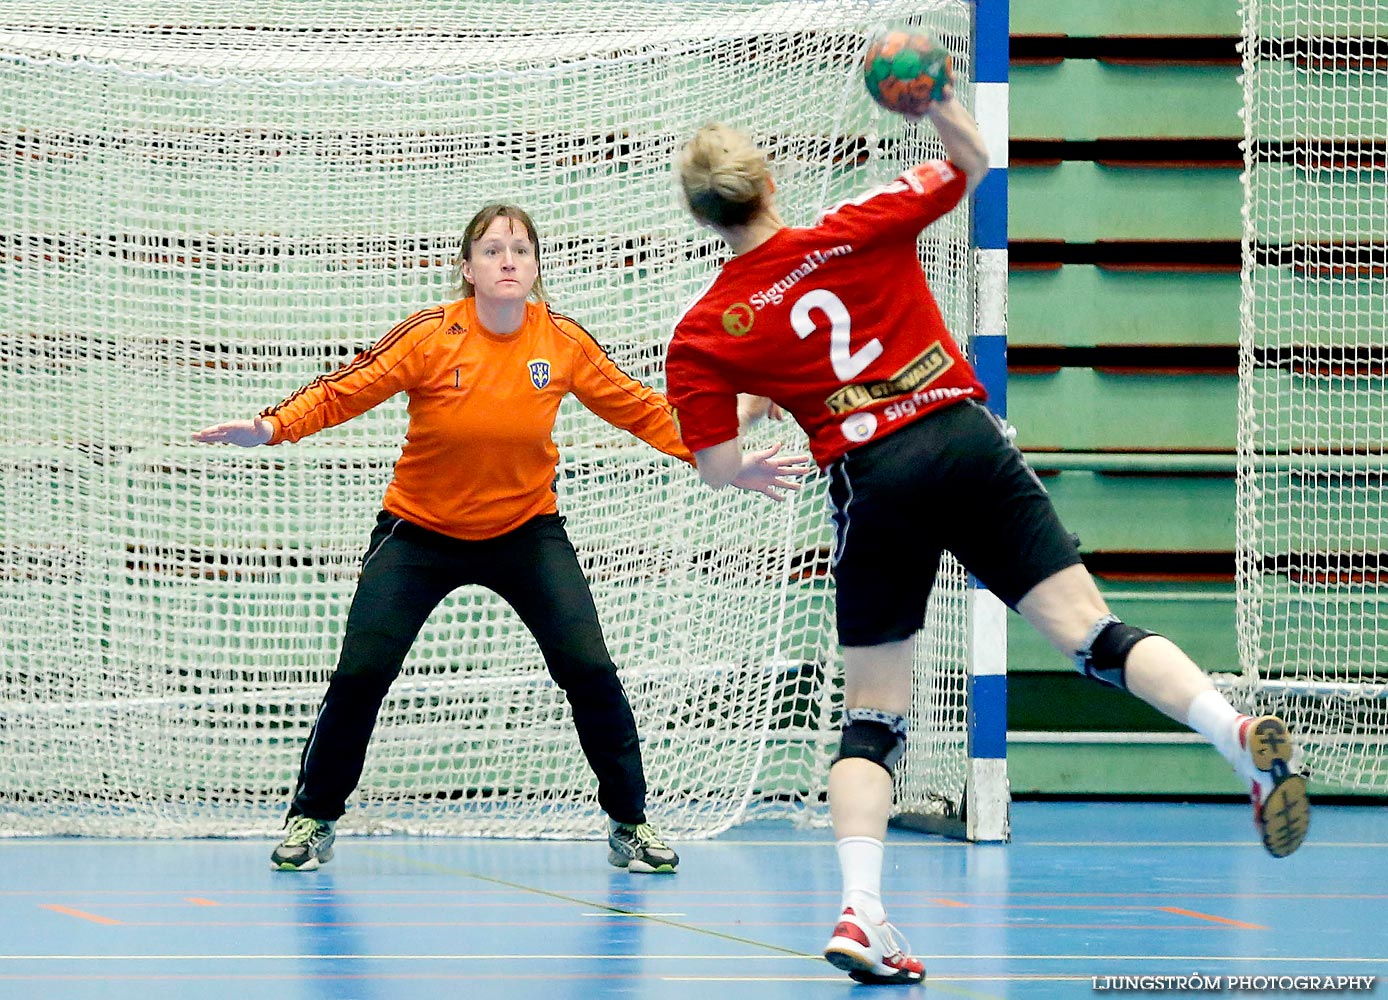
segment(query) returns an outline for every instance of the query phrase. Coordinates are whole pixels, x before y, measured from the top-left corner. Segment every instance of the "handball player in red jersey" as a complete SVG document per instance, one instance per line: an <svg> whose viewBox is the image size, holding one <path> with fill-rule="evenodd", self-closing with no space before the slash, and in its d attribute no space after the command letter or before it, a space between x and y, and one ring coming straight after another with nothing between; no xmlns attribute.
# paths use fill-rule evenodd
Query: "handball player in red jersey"
<svg viewBox="0 0 1388 1000"><path fill-rule="evenodd" d="M765 155L744 133L719 123L705 126L681 149L675 162L687 206L697 221L721 235L735 255L678 321L667 355L667 392L703 482L718 490L743 467L740 431L762 416L789 413L807 433L815 460L826 475L836 535L833 560L838 638L843 648L845 723L827 786L843 881L842 907L824 956L859 981L906 983L920 981L925 971L888 925L880 893L885 833L893 799L893 768L904 752L911 696L913 650L942 552L947 550L998 597L1032 624L1088 678L1130 692L1208 739L1251 785L1257 825L1269 852L1283 857L1302 843L1309 817L1305 778L1297 773L1291 737L1280 719L1242 716L1172 641L1121 621L1109 610L1037 477L984 403L985 391L944 324L918 259L918 234L974 190L989 168L988 152L972 117L948 90L924 112L942 139L947 158L917 165L888 183L828 209L808 228L784 225Z"/></svg>

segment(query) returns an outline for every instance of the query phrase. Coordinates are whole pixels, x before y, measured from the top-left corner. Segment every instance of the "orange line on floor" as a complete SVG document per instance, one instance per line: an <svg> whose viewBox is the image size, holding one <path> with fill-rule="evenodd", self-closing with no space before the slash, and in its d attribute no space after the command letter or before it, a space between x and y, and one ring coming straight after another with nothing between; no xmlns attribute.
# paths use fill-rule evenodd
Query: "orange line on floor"
<svg viewBox="0 0 1388 1000"><path fill-rule="evenodd" d="M41 908L57 913L104 925L120 925L121 921L93 914L56 904L39 904Z"/></svg>
<svg viewBox="0 0 1388 1000"><path fill-rule="evenodd" d="M930 902L946 907L969 908L970 904L950 899L942 898L932 898Z"/></svg>
<svg viewBox="0 0 1388 1000"><path fill-rule="evenodd" d="M211 907L219 906L220 904L214 901L208 899L197 897L187 897L186 901L198 906Z"/></svg>
<svg viewBox="0 0 1388 1000"><path fill-rule="evenodd" d="M1264 926L1212 915L1176 907L1158 907L1162 911L1179 915L1188 916L1245 929L1266 930L1269 928Z"/></svg>

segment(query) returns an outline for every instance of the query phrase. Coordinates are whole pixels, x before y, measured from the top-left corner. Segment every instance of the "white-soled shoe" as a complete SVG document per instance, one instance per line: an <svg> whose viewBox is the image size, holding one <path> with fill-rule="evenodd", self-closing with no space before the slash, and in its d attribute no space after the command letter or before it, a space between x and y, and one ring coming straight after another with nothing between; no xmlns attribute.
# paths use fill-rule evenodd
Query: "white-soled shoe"
<svg viewBox="0 0 1388 1000"><path fill-rule="evenodd" d="M858 915L851 906L843 910L829 941L824 948L824 957L834 966L846 972L856 981L867 984L908 984L920 982L925 974L923 963L912 957L897 943L895 929L886 922L876 923Z"/></svg>
<svg viewBox="0 0 1388 1000"><path fill-rule="evenodd" d="M1279 717L1269 715L1258 717L1241 717L1237 724L1239 743L1248 756L1242 775L1250 781L1255 823L1265 848L1272 856L1280 858L1291 854L1303 843L1309 827L1310 807L1306 777L1301 771L1300 753L1285 723Z"/></svg>

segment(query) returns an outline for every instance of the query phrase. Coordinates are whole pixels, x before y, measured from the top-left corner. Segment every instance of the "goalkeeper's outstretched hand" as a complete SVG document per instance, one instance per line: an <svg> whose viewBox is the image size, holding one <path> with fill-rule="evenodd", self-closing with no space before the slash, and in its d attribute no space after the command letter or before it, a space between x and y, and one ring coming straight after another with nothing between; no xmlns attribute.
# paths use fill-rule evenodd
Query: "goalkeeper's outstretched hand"
<svg viewBox="0 0 1388 1000"><path fill-rule="evenodd" d="M246 447L252 447L267 443L273 435L272 425L264 419L258 417L251 420L232 421L210 426L195 432L192 436L193 440L203 443L226 443Z"/></svg>
<svg viewBox="0 0 1388 1000"><path fill-rule="evenodd" d="M768 448L747 453L743 458L740 471L731 481L732 486L752 492L759 492L777 501L784 501L784 491L798 491L801 487L798 480L812 473L815 468L804 455L779 456L782 445L778 443Z"/></svg>

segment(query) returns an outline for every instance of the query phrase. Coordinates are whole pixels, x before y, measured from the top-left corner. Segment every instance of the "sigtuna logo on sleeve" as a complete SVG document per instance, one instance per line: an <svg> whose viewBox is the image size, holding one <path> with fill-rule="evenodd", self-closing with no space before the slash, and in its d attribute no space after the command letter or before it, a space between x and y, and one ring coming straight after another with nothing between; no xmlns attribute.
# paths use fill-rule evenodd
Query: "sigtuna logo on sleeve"
<svg viewBox="0 0 1388 1000"><path fill-rule="evenodd" d="M528 362L528 368L531 380L536 389L543 389L549 384L551 371L550 362L546 359L534 359Z"/></svg>
<svg viewBox="0 0 1388 1000"><path fill-rule="evenodd" d="M730 336L741 337L750 332L754 323L755 315L751 307L747 303L739 302L728 307L723 314L722 319L723 328Z"/></svg>

